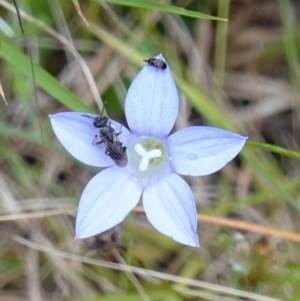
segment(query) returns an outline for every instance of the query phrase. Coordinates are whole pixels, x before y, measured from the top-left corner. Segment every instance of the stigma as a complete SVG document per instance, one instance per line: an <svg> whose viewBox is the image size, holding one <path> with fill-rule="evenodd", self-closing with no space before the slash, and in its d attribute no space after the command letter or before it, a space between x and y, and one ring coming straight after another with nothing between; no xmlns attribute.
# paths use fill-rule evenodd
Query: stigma
<svg viewBox="0 0 300 301"><path fill-rule="evenodd" d="M148 183L157 180L165 171L169 170L169 163L170 159L165 141L152 137L145 136L141 136L134 141L129 145L127 149L127 153L129 161L128 168L130 171L131 177L137 182L144 186Z"/></svg>
<svg viewBox="0 0 300 301"><path fill-rule="evenodd" d="M146 151L144 147L141 144L137 143L134 148L135 151L142 157L141 161L139 165L139 170L142 171L146 171L149 165L150 160L156 158L158 158L162 156L162 151L159 149L155 149L148 151Z"/></svg>

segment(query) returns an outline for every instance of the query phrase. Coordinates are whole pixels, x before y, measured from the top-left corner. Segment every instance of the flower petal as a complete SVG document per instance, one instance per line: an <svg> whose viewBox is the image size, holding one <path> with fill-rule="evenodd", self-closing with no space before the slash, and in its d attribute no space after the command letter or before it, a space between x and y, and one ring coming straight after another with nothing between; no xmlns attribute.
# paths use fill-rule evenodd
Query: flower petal
<svg viewBox="0 0 300 301"><path fill-rule="evenodd" d="M52 115L49 115L52 127L58 139L67 151L78 160L86 164L94 166L105 167L115 165L113 161L109 156L105 155L105 150L106 146L102 143L94 146L93 141L98 131L98 129L94 127L93 120L97 115L85 113L69 112L65 113L60 113ZM122 129L122 133L118 137L122 143L126 145L131 141L132 135L127 128L123 127L117 122L110 120L112 121L112 125L116 130L117 134ZM84 117L86 116L90 116L92 118Z"/></svg>
<svg viewBox="0 0 300 301"><path fill-rule="evenodd" d="M76 225L76 239L89 237L103 232L113 227L123 221L126 216L138 202L142 193L142 188L121 169L117 167L111 167L100 172L89 182L85 188L81 197L77 214Z"/></svg>
<svg viewBox="0 0 300 301"><path fill-rule="evenodd" d="M148 218L151 223L158 231L181 243L192 246L199 246L197 231L197 213L194 198L191 190L187 183L176 174L173 173L146 188L143 194L143 202L145 211Z"/></svg>
<svg viewBox="0 0 300 301"><path fill-rule="evenodd" d="M138 74L131 84L127 93L125 104L125 113L129 127L133 133L140 135L154 136L156 137L163 138L167 136L173 127L178 114L179 106L179 99L177 90L172 75L168 66L164 69L160 69L147 64ZM161 54L155 57L158 59L164 60L163 56Z"/></svg>
<svg viewBox="0 0 300 301"><path fill-rule="evenodd" d="M178 131L167 138L171 160L171 165L174 171L180 174L184 175L201 176L213 173L219 170L235 157L242 149L248 137L243 137L234 133L210 127L198 126L194 126Z"/></svg>

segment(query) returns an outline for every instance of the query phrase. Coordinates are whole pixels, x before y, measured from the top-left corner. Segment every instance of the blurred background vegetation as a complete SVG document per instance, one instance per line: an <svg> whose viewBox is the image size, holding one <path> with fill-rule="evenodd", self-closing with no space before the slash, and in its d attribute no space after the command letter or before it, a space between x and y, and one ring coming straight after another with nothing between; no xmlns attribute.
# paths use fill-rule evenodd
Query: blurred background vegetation
<svg viewBox="0 0 300 301"><path fill-rule="evenodd" d="M299 63L300 41L300 2L284 0L210 0L114 1L100 1L18 0L23 24L35 65L36 89L34 89L27 48L14 7L10 1L0 0L0 43L1 68L0 79L7 103L1 98L0 106L0 301L70 300L74 301L109 300L263 300L300 300L300 260L299 237L296 233L300 231L300 165L298 159L289 157L289 150L300 151L300 80ZM200 249L180 245L154 230L141 212L132 212L123 224L120 247L118 240L110 252L94 248L90 240L74 241L74 224L79 197L85 185L99 169L83 165L68 154L54 137L47 115L69 110L99 112L102 107L102 100L106 101L106 111L110 118L125 122L123 108L126 92L131 81L144 64L143 60L154 56L162 52L172 71L181 94L181 109L175 128L179 129L191 125L208 125L236 131L256 142L269 143L286 149L281 154L267 151L264 145L249 142L240 156L219 172L210 176L186 178L193 190L200 215L199 222ZM255 224L274 229L272 236L262 229L255 231ZM217 219L213 222L212 217L223 217L232 222L229 227ZM198 13L228 19L228 21L217 21ZM280 235L279 229L295 233L293 237ZM76 4L80 4L82 13L88 23L77 13ZM237 220L247 222L242 229Z"/></svg>

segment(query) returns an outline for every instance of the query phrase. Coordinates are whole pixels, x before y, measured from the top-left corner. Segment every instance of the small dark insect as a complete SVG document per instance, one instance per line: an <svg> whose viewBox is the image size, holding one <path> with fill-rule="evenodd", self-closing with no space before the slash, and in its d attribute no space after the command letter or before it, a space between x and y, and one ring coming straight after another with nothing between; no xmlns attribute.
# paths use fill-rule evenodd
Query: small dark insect
<svg viewBox="0 0 300 301"><path fill-rule="evenodd" d="M109 156L118 166L123 167L127 165L128 161L127 155L126 152L127 148L126 147L123 143L119 141L117 135L118 135L122 132L116 133L114 129L111 125L111 124L110 120L105 126L101 127L97 135L95 136L94 144L99 144L103 142L105 143L106 147L105 154ZM100 142L95 142L96 141L98 137L103 140Z"/></svg>
<svg viewBox="0 0 300 301"><path fill-rule="evenodd" d="M167 65L163 60L158 59L154 58L151 58L147 60L143 60L154 67L161 69L166 69Z"/></svg>
<svg viewBox="0 0 300 301"><path fill-rule="evenodd" d="M103 143L106 145L105 154L109 156L118 166L123 167L127 165L128 161L126 152L127 148L122 142L120 142L117 136L122 132L116 133L114 129L111 125L111 121L107 117L103 116L103 110L100 115L94 118L90 116L86 115L82 115L82 116L94 119L93 125L97 128L99 128L99 132L95 136L95 140L94 138L93 144L99 144ZM97 142L99 137L102 141Z"/></svg>
<svg viewBox="0 0 300 301"><path fill-rule="evenodd" d="M121 224L119 224L114 227L108 230L93 237L94 239L93 243L90 246L90 248L98 250L101 253L106 253L110 252L115 249L119 251L125 251L125 247L122 242L121 235Z"/></svg>

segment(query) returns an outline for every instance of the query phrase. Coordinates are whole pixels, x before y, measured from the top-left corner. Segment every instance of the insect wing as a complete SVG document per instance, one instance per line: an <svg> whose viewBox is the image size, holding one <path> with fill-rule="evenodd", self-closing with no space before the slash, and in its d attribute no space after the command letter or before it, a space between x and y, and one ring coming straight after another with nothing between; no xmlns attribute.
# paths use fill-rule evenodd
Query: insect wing
<svg viewBox="0 0 300 301"><path fill-rule="evenodd" d="M126 147L118 140L117 140L112 143L109 141L104 141L107 146L106 151L106 153L118 166L123 167L127 165L128 161L128 160L126 152Z"/></svg>

